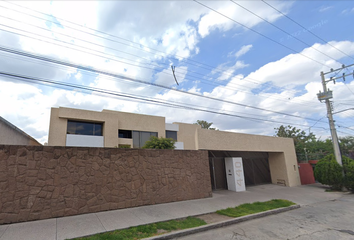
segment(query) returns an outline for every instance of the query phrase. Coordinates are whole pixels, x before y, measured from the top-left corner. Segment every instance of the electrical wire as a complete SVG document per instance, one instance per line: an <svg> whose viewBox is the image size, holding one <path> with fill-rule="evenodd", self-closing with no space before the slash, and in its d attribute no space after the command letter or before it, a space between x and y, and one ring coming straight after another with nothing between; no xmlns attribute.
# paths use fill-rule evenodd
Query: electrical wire
<svg viewBox="0 0 354 240"><path fill-rule="evenodd" d="M34 39L44 42L52 44L74 50L89 54L107 59L129 65L133 66L152 70L157 70L154 68L149 67L145 66L141 66L133 63L130 63L113 58L109 57L107 57L97 54L92 53L82 50L76 49L72 47L68 46L64 46L56 43L51 42L35 37L33 37L19 33L18 33L3 29L0 29L2 31ZM214 82L204 80L194 76L191 77L198 78L198 81L202 82L203 84L210 85L232 90L237 91L245 92L245 93L253 95L253 93L245 88L242 89L229 87L229 85L235 85L240 86L239 84L231 83L233 84L227 83L226 84L226 85L214 83ZM38 36L38 34L35 34L29 31L19 29L19 28L10 27L2 24L0 24L0 26L5 26L9 28L21 31ZM63 42L61 43L72 45L72 43L70 43L57 39L52 39L48 37L40 35L41 37L56 41ZM90 49L90 51L104 54L116 57L113 55ZM80 48L87 49L87 48L81 46L73 45ZM172 74L170 73L162 72L164 74L168 74L166 75L172 76ZM279 99L271 96L266 96L266 98L270 98ZM184 77L184 79L188 80L189 79ZM130 61L134 61L132 60L128 59ZM265 95L263 94L258 94L261 95ZM285 100L287 99L283 99L281 100ZM300 103L298 104L302 104L304 103Z"/></svg>
<svg viewBox="0 0 354 240"><path fill-rule="evenodd" d="M147 102L154 104L162 104L171 107L175 107L187 109L222 115L240 118L250 120L266 122L297 125L298 126L308 126L302 124L282 122L272 120L249 117L221 112L211 111L210 110L191 107L186 107L184 103L180 103L184 105L173 104L154 99L155 98L147 98L142 96L136 95L132 95L124 94L120 92L103 89L68 83L56 81L40 78L27 76L0 71L0 75L6 77L13 78L27 82L38 82L47 84L58 85L62 86L76 89L80 89L91 92L97 92L101 94L106 94L115 96L125 98Z"/></svg>
<svg viewBox="0 0 354 240"><path fill-rule="evenodd" d="M218 11L196 0L192 0L195 2L203 6L220 15L228 19L253 32L275 43L293 52L302 56L319 64L323 66L330 67L325 64L312 58L285 45L263 34L241 23L237 21Z"/></svg>
<svg viewBox="0 0 354 240"><path fill-rule="evenodd" d="M307 29L302 25L296 21L279 10L264 0L260 0L270 7L285 17L311 34L323 42L327 44L333 48L340 52L344 55L354 60L354 57L351 56L339 49L333 45L331 44L327 41L311 31L312 30Z"/></svg>
<svg viewBox="0 0 354 240"><path fill-rule="evenodd" d="M181 90L165 86L158 84L135 79L125 76L101 70L88 67L81 66L76 64L70 63L41 56L7 48L0 46L0 51L14 54L26 57L49 62L56 64L63 65L69 67L75 68L86 71L103 74L109 76L114 77L125 80L130 81L141 83L146 85L150 85L173 91L195 96L211 100L240 106L254 109L274 113L289 116L297 118L305 119L313 121L317 121L316 119L306 118L296 115L280 112L262 108L244 104L234 102L226 100L207 96Z"/></svg>
<svg viewBox="0 0 354 240"><path fill-rule="evenodd" d="M156 69L131 63L126 62L109 57L107 57L97 54L91 53L86 51L73 48L69 46L64 46L56 43L45 41L47 40L40 39L36 37L33 37L19 33L18 33L3 29L0 29L2 31L3 31L34 39L44 42L52 44L74 50L100 57L125 64L137 67L139 67L147 69L155 70ZM241 86L238 84L234 84L226 83L225 85L203 80L198 78L198 81L202 82L203 84L220 87L221 88L244 92L248 94L254 95L251 91L242 89L229 87L229 85L234 85ZM270 98L284 100L288 101L288 99L286 98L280 98L282 99L273 96L269 96L265 93L259 93L260 96L267 95L265 98ZM72 45L72 44L61 40L49 38L50 40L53 40L65 43L66 44ZM27 32L27 33L35 35L34 33L16 28L12 27L8 27L10 28L18 30ZM296 102L299 104L308 105L308 104L302 102L306 102L308 101L304 101L300 102ZM94 50L90 49L90 51L95 51L93 52L101 53L101 52ZM162 72L165 74L173 76L172 75L171 73ZM85 48L80 46L76 46L80 48ZM187 80L189 79L187 78L183 78ZM43 36L45 37L43 38L48 38L48 37ZM102 53L106 55L108 54L104 53ZM311 103L313 102L308 102Z"/></svg>
<svg viewBox="0 0 354 240"><path fill-rule="evenodd" d="M325 53L315 48L309 44L305 42L297 37L292 35L288 32L281 28L269 21L255 13L238 3L233 0L230 0L231 2L245 10L261 19L274 27L279 30L289 35L298 41L302 43L308 47L335 61L337 61L337 60Z"/></svg>
<svg viewBox="0 0 354 240"><path fill-rule="evenodd" d="M158 50L154 49L152 49L144 45L139 44L141 43L136 43L132 41L103 32L95 29L89 28L86 26L82 26L76 23L60 18L55 18L78 26L94 31L113 37L115 37L119 39L122 39L146 48L150 50L157 51L165 54L160 56L164 56L168 54ZM59 23L50 20L48 19L41 18L37 16L20 11L9 8L2 6L0 6L9 10L17 12L46 21L53 23L57 25ZM232 73L226 73L229 71L226 71L217 67L206 65L210 67L213 71L217 70L217 71L227 75L233 78ZM25 9L51 17L51 15L40 12L36 10L31 9L27 7L24 7L20 5L8 2L9 3ZM111 41L117 42L118 43L122 43L120 42L114 41L114 40L102 37L98 35L90 33L74 28L68 27L87 34L88 34ZM242 79L256 84L260 84L260 82L257 80L248 77ZM200 73L194 71L190 71L190 72L195 73L201 75ZM202 64L202 63L193 60L189 60L195 62ZM142 47L136 49L142 50L144 50L140 48ZM175 55L180 58L182 57L180 56ZM146 51L146 52L151 53L150 51ZM130 45L126 45L130 47L132 46ZM269 84L267 83L261 83L263 84ZM177 60L179 59L173 58ZM190 75L190 73L187 74Z"/></svg>

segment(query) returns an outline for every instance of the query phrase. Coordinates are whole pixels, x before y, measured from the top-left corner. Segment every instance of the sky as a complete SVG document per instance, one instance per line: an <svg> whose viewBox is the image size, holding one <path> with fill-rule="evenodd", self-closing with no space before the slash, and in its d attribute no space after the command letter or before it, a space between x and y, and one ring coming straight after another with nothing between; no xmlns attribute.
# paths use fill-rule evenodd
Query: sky
<svg viewBox="0 0 354 240"><path fill-rule="evenodd" d="M354 93L353 66L337 71L329 71L354 64L354 35L352 29L354 18L354 4L350 1L276 1L272 0L236 1L57 1L0 1L0 115L42 143L47 142L51 107L65 107L99 111L106 109L166 117L166 122L195 123L198 119L213 122L213 127L224 131L273 136L280 125L290 125L314 134L322 140L330 136L325 104L317 100L317 93L323 91L320 72L328 73L326 79L347 74L351 75L327 83L328 88L333 91L333 107L335 123L339 136L354 136ZM174 67L176 83L171 67ZM49 83L54 81L60 84Z"/></svg>

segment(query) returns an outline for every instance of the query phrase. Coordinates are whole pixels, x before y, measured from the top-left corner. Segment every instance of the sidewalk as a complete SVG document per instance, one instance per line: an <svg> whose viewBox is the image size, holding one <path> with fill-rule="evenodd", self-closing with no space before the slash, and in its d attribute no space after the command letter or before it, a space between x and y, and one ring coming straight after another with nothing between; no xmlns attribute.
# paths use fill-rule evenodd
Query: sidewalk
<svg viewBox="0 0 354 240"><path fill-rule="evenodd" d="M154 205L126 209L87 214L75 216L28 222L4 225L0 225L0 240L60 240L77 237L134 226L185 217L213 212L217 210L238 205L244 203L259 201L265 201L277 198L290 200L301 205L307 205L336 199L342 196L342 193L328 192L324 192L325 189L318 184L295 187L286 187L269 184L251 187L247 187L247 191L238 193L224 190L213 192L213 197L204 199L186 201Z"/></svg>

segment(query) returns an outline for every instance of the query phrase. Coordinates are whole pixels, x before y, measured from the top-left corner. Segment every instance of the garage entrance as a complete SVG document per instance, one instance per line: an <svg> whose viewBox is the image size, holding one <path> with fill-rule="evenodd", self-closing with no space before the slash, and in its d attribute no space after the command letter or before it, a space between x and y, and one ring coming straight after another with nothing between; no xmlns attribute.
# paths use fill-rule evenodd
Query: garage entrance
<svg viewBox="0 0 354 240"><path fill-rule="evenodd" d="M243 162L245 182L246 186L258 185L263 184L271 183L271 178L269 166L268 153L262 152L248 152L226 151L209 151L209 162L211 178L212 188L213 190L224 189L228 189L227 184L226 178L225 161L224 157L241 157Z"/></svg>

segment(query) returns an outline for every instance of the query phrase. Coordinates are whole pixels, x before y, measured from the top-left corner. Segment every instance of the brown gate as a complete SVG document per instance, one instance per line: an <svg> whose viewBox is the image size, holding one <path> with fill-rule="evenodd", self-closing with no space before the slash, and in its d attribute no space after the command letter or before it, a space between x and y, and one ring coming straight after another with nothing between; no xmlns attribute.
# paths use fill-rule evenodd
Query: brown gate
<svg viewBox="0 0 354 240"><path fill-rule="evenodd" d="M212 188L214 190L223 189L227 189L226 172L225 165L225 161L223 157L209 157L209 163L211 176Z"/></svg>

